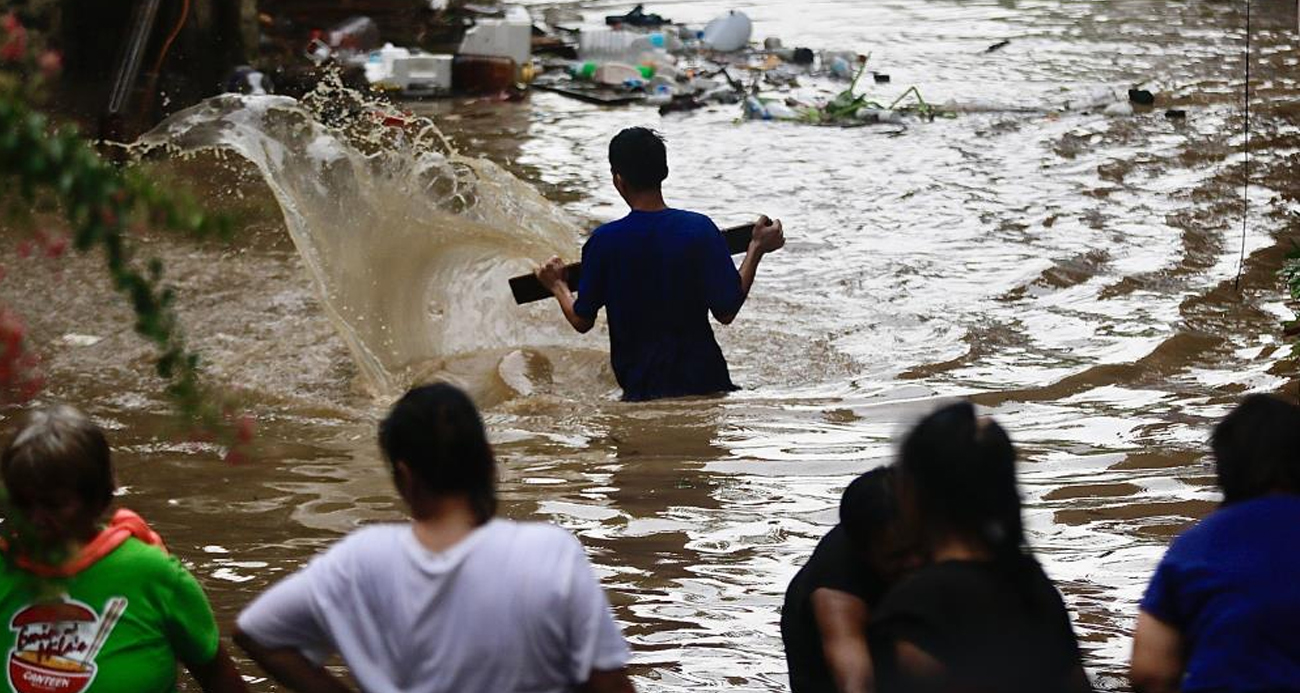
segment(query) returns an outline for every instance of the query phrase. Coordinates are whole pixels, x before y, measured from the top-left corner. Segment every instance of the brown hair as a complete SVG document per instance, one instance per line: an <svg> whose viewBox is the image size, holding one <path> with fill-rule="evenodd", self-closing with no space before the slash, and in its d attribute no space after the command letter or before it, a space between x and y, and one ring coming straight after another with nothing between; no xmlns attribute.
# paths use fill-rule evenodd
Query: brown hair
<svg viewBox="0 0 1300 693"><path fill-rule="evenodd" d="M111 502L116 487L108 444L102 430L80 411L68 405L56 405L31 411L26 422L0 456L0 476L11 493L15 486L28 489L54 484L71 488L89 508L106 509Z"/></svg>

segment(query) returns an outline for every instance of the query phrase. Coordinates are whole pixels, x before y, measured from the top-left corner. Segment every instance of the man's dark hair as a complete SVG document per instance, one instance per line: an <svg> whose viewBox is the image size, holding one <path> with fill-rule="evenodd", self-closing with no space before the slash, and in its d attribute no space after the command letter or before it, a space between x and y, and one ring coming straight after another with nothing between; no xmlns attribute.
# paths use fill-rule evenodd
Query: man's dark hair
<svg viewBox="0 0 1300 693"><path fill-rule="evenodd" d="M898 508L894 487L894 470L890 467L879 467L863 474L850 483L843 493L839 510L841 524L854 542L863 545L870 544L872 537L882 532L898 519Z"/></svg>
<svg viewBox="0 0 1300 693"><path fill-rule="evenodd" d="M497 512L495 460L480 417L473 403L465 393L450 384L438 383L412 388L393 407L379 427L379 444L391 466L402 460L411 470L417 482L434 495L463 494L468 495L480 524L486 522Z"/></svg>
<svg viewBox="0 0 1300 693"><path fill-rule="evenodd" d="M1211 446L1215 456L1218 481L1224 495L1224 503L1229 504L1277 492L1300 494L1300 407L1273 396L1254 394L1248 396L1215 427L1211 439Z"/></svg>
<svg viewBox="0 0 1300 693"><path fill-rule="evenodd" d="M609 158L612 171L621 176L626 185L635 190L651 190L659 188L668 175L666 148L662 137L654 131L643 127L631 127L621 131L611 141L609 147Z"/></svg>

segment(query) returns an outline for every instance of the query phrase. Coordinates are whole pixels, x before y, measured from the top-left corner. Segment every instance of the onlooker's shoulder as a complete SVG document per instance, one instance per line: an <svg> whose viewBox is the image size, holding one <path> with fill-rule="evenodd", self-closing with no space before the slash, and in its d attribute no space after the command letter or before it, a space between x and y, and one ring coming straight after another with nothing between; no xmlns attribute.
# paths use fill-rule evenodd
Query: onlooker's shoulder
<svg viewBox="0 0 1300 693"><path fill-rule="evenodd" d="M1279 536L1279 532L1288 532L1293 536L1300 531L1300 495L1278 495L1251 499L1220 507L1178 536L1171 545L1171 550L1184 551L1210 548L1224 540L1226 535Z"/></svg>
<svg viewBox="0 0 1300 693"><path fill-rule="evenodd" d="M885 601L898 603L919 604L957 603L984 600L997 591L1005 582L990 563L974 561L942 561L919 568L903 579L890 592Z"/></svg>
<svg viewBox="0 0 1300 693"><path fill-rule="evenodd" d="M114 570L121 574L128 574L144 581L157 580L166 576L186 571L178 558L160 547L149 544L131 536L112 552Z"/></svg>
<svg viewBox="0 0 1300 693"><path fill-rule="evenodd" d="M399 548L403 534L411 532L410 525L403 523L386 523L365 526L352 532L328 548L322 555L332 562L341 562L366 561L378 554L387 554Z"/></svg>
<svg viewBox="0 0 1300 693"><path fill-rule="evenodd" d="M582 550L581 544L573 534L566 530L553 524L542 522L527 522L500 519L492 521L501 537L507 537L513 543L536 548L537 552L546 553Z"/></svg>
<svg viewBox="0 0 1300 693"><path fill-rule="evenodd" d="M115 584L134 584L147 591L155 591L162 595L174 594L180 584L194 583L195 578L178 557L155 545L130 537L107 556L88 569L86 579Z"/></svg>
<svg viewBox="0 0 1300 693"><path fill-rule="evenodd" d="M505 564L522 567L529 572L555 574L566 574L572 567L586 560L585 550L579 540L567 530L548 523L538 522L525 522L497 519L492 522L488 553L501 559Z"/></svg>

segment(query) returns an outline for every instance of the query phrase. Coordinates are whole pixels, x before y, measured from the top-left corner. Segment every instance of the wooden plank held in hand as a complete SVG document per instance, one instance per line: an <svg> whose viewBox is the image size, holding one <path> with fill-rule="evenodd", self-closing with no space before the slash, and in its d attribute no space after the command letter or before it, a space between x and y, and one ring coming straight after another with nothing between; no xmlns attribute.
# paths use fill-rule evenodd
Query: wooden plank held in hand
<svg viewBox="0 0 1300 693"><path fill-rule="evenodd" d="M539 282L533 273L510 278L509 284L516 303L520 305L551 298L552 294ZM720 230L732 255L746 252L752 238L753 232L753 224L745 224ZM574 263L564 266L564 278L570 289L576 291L579 284L581 273L581 263Z"/></svg>

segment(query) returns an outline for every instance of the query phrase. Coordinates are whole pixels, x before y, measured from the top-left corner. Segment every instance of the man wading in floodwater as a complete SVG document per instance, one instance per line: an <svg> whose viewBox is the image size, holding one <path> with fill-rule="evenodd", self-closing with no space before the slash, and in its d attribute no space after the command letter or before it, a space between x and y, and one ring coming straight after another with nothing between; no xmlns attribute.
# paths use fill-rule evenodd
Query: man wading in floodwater
<svg viewBox="0 0 1300 693"><path fill-rule="evenodd" d="M614 186L632 209L626 217L597 228L583 247L581 279L576 300L563 277L563 263L557 256L535 270L538 279L557 299L569 323L581 334L590 330L602 305L608 309L611 363L625 400L638 401L736 390L707 318L710 311L720 323L729 324L735 318L751 289L761 257L784 246L782 223L760 216L739 272L734 266L725 241L715 224L705 215L667 207L660 188L668 173L664 142L656 132L636 126L622 131L610 142L609 155Z"/></svg>

